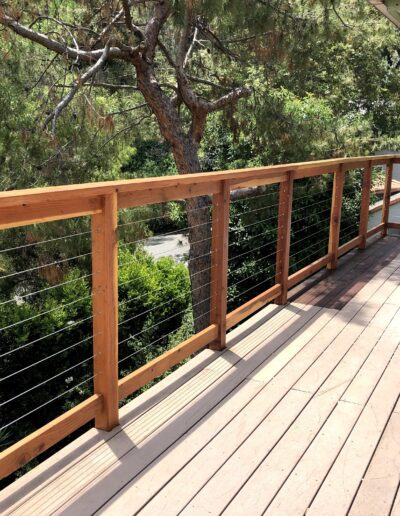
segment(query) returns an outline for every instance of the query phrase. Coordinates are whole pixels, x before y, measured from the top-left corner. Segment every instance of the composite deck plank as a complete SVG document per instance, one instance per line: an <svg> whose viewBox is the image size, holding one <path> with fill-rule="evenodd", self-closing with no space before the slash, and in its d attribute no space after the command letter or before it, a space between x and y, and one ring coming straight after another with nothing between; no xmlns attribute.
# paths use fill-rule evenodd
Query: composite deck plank
<svg viewBox="0 0 400 516"><path fill-rule="evenodd" d="M360 394L360 404L349 403L343 401L344 395L325 423L312 443L284 483L268 508L267 513L273 515L294 514L304 514L308 506L348 436L355 422L359 416L368 397L380 380L371 374L369 378L369 383L365 382L363 373L370 363L374 363L378 372L381 376L397 346L395 340L391 337L394 330L400 331L400 320L396 319L396 313L390 305L384 305L383 309L378 313L375 319L363 334L342 362L342 366L347 362L355 365L360 358L365 359L365 355L370 351L355 377L351 382L349 386L358 385ZM342 375L345 379L350 372L342 367ZM384 329L390 317L392 318L388 330ZM340 375L333 382L340 382Z"/></svg>
<svg viewBox="0 0 400 516"><path fill-rule="evenodd" d="M252 436L228 461L224 463L218 471L188 504L186 510L186 514L207 512L211 510L216 513L222 510L253 471L257 465L268 451L268 447L262 445L264 436L269 434L268 421L264 425L260 425ZM319 345L323 344L323 336L325 330L330 342L334 340L338 346L346 341L345 333L341 338L335 338L340 330L340 325L336 318L340 319L339 314L331 322L331 327L327 326L315 340ZM150 514L150 509L154 510L158 507L155 501L150 503L146 514ZM356 321L353 326L349 326L349 331L353 332L353 327L358 328L361 333L360 321ZM275 418L285 417L283 411L275 410ZM278 381L289 373L284 369L276 379ZM309 343L304 351L308 353L313 348ZM302 371L306 370L304 360L299 360L298 363L303 363ZM171 506L175 505L176 499L170 498ZM251 503L247 510L253 511L254 507ZM358 302L355 300L355 309L359 311ZM233 471L240 471L240 475L232 475ZM381 283L377 282L375 288L380 289ZM179 483L176 483L175 493L178 492ZM374 292L374 286L370 291L370 297ZM332 327L336 330L332 335L330 331ZM312 364L317 370L319 365ZM385 278L385 271L381 274ZM289 417L287 425L291 422ZM203 464L208 464L207 459ZM298 406L301 412L302 406ZM332 369L335 364L331 364ZM238 507L243 506L239 503ZM366 291L364 294L368 297Z"/></svg>
<svg viewBox="0 0 400 516"><path fill-rule="evenodd" d="M400 390L400 348L398 347L380 381L345 443L307 512L308 515L328 515L347 514L351 504L388 420L397 402Z"/></svg>
<svg viewBox="0 0 400 516"><path fill-rule="evenodd" d="M400 483L398 484L396 496L394 501L393 504L390 515L393 516L400 516Z"/></svg>
<svg viewBox="0 0 400 516"><path fill-rule="evenodd" d="M325 271L317 274L322 278L317 282L309 278L310 286L299 291L299 293L291 296L289 299L308 304L315 304L326 307L340 309L366 285L379 270L387 265L395 259L400 250L400 239L395 238L384 240L377 240L365 251L353 251L341 259L341 264L339 268L329 273ZM356 275L353 271L357 271Z"/></svg>
<svg viewBox="0 0 400 516"><path fill-rule="evenodd" d="M118 461L114 461L104 474L98 475L92 483L84 486L78 495L63 506L63 515L76 514L83 511L91 513L97 510L115 494L125 487L132 479L143 471L149 463L157 459L164 451L178 440L180 436L191 430L197 422L207 415L236 388L240 385L253 370L274 351L284 344L290 336L300 330L315 311L315 307L305 307L299 310L292 306L282 310L281 314L287 314L288 320L286 326L282 320L275 322L276 317L271 320L269 326L276 323L276 333L265 339L265 334L272 330L260 327L258 340L253 338L257 331L253 333L251 346L243 340L231 348L231 354L226 353L214 361L212 365L215 369L211 373L218 375L196 399L186 405L181 412L169 418L165 425L158 425L158 429L138 446L134 446ZM242 366L240 366L241 357L240 353L241 347L244 353ZM232 360L236 360L236 365L232 367ZM254 345L258 341L258 347Z"/></svg>
<svg viewBox="0 0 400 516"><path fill-rule="evenodd" d="M215 359L215 353L207 348L181 367L172 375L168 376L125 406L120 409L120 426L109 432L98 430L94 428L79 437L48 459L29 472L29 482L26 475L15 481L0 494L0 512L14 508L41 490L52 481L95 450L109 441L127 424L132 424L136 419L161 402L170 394L197 374Z"/></svg>
<svg viewBox="0 0 400 516"><path fill-rule="evenodd" d="M227 502L226 514L236 514L245 513L262 514L287 478L336 406L342 394L367 357L383 330L379 327L375 328L372 321L371 325L363 333L350 348L349 352L343 354L344 359L339 361L337 367L333 362L331 374L327 377L321 376L315 395L301 413L295 423L288 430L274 449L269 452L265 448L257 466L245 480L244 487L237 485L237 490ZM352 421L353 415L360 411L360 407L350 406L343 411L347 422ZM336 341L337 345L346 339L345 331ZM340 437L339 427L335 439L331 444L332 448ZM384 315L376 314L375 322ZM394 315L386 313L387 321ZM301 510L293 513L291 508L290 514L301 514ZM287 508L278 514L287 514ZM317 362L314 368L318 369L319 364ZM322 456L318 460L325 460ZM269 514L276 514L272 510ZM204 496L208 492L204 490Z"/></svg>
<svg viewBox="0 0 400 516"><path fill-rule="evenodd" d="M400 413L393 412L386 427L366 473L363 479L349 513L350 516L372 516L379 515L384 516L389 515L400 480Z"/></svg>
<svg viewBox="0 0 400 516"><path fill-rule="evenodd" d="M55 483L50 487L49 492L40 492L42 496L38 497L36 508L32 500L29 505L33 509L33 513L36 509L50 512L66 503L73 494L77 492L90 482L93 477L97 479L100 473L108 470L106 468L115 463L119 456L121 456L121 451L118 447L118 442L113 441L113 451L108 446L93 456L88 458L86 468L84 463L78 464L76 468L72 468L67 475L63 475L60 479L60 481ZM123 440L123 450L125 451L134 445L140 443L140 440L136 437L130 444L129 437L132 441L132 437L124 432L123 436L119 436L118 441ZM257 329L247 341L245 339L236 346L243 348L244 352L253 345L256 338ZM213 369L221 370L226 365L223 358L225 353L209 366ZM273 320L277 326L283 324L278 315ZM226 354L237 352L234 345ZM97 504L96 488L89 492L94 495ZM383 283L386 277L383 271L380 276L382 276L381 283ZM185 391L190 390L190 381L185 387ZM145 427L149 427L149 421L144 421ZM89 502L88 497L79 497L80 500L84 499ZM215 377L210 376L209 381L215 380ZM230 356L231 361L235 360L235 356ZM21 507L21 512L25 511L26 507ZM261 332L266 333L266 329L260 329ZM192 382L198 380L197 376ZM173 406L175 400L172 398Z"/></svg>
<svg viewBox="0 0 400 516"><path fill-rule="evenodd" d="M181 497L182 505L196 486L207 480L208 476L218 467L228 453L236 447L251 434L286 393L293 382L289 375L285 374L286 384L282 382L274 382L271 375L271 383L265 387L266 383L262 382L253 382L264 388L229 422L224 417L224 404L208 418L196 427L189 436L183 436L176 448L169 450L150 468L142 475L136 478L116 497L110 501L106 508L109 513L116 512L126 504L134 510L138 509L157 492L157 487L168 482L174 476L174 485L168 485L166 491L175 486L179 486L177 494ZM292 338L290 342L285 346L285 351L293 344L296 348L305 346L315 333L333 317L334 311L327 313L317 313L304 331ZM163 492L161 496L156 498L164 507L148 507L143 511L157 513L161 509L164 515L179 510L179 504L174 497L174 506L165 507L161 499L169 500L169 496ZM289 419L292 412L296 413L301 399L305 398L301 393L294 405L292 400L286 401L280 409ZM213 439L205 439L214 424L219 425L218 431ZM279 435L282 430L278 425L283 425L280 419L274 428L275 434L270 434L269 439ZM285 364L281 361L278 353L267 363L272 364L278 359L278 367L283 368ZM191 478L191 483L185 482L185 478ZM188 468L181 468L188 463ZM207 468L201 467L206 462ZM200 448L199 443L203 445L204 449ZM196 449L201 452L195 454Z"/></svg>

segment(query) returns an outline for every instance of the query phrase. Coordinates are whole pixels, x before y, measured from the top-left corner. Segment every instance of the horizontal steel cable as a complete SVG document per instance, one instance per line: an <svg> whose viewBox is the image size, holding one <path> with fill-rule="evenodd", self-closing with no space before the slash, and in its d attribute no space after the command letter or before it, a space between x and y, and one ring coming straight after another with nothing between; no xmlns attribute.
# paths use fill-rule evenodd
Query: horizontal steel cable
<svg viewBox="0 0 400 516"><path fill-rule="evenodd" d="M60 394L54 397L53 398L28 412L8 423L0 428L0 432L11 426L29 415L46 406L54 401L58 399L84 384L93 379L98 375L92 375L92 376L77 384Z"/></svg>
<svg viewBox="0 0 400 516"><path fill-rule="evenodd" d="M296 265L300 263L301 263L307 259L324 250L325 248L327 251L327 244L323 244L325 245L319 248L308 256L307 256L302 259L297 261L296 264ZM309 249L314 246L313 244L313 246L310 246L305 250ZM291 255L290 258L291 258L296 255ZM298 254L300 253L295 253Z"/></svg>
<svg viewBox="0 0 400 516"><path fill-rule="evenodd" d="M243 296L243 295L259 286L268 281L272 280L275 276L275 273L274 275L267 278L249 288L244 291L241 292L230 298L229 297L229 301L231 301L234 299L238 298L239 296Z"/></svg>
<svg viewBox="0 0 400 516"><path fill-rule="evenodd" d="M45 380L45 381L41 382L30 388L1 403L0 402L0 407L1 407L13 401L38 388L57 378L70 371L82 365L90 360L91 360L98 355L93 355L78 363Z"/></svg>
<svg viewBox="0 0 400 516"><path fill-rule="evenodd" d="M189 310L193 310L194 307L204 303L209 300L210 300L215 296L213 295L212 295L207 298L193 305L191 305L184 309L156 323L149 327L144 329L139 332L120 341L119 341L118 345L122 344L126 342L131 339L135 338L140 335L146 332L175 317Z"/></svg>
<svg viewBox="0 0 400 516"><path fill-rule="evenodd" d="M56 356L76 347L79 345L84 343L91 339L93 339L101 333L90 336L84 339L58 351L37 361L2 378L0 378L0 382L2 382L33 367L50 359Z"/></svg>
<svg viewBox="0 0 400 516"><path fill-rule="evenodd" d="M10 252L16 250L22 249L28 247L50 243L55 241L64 240L71 238L78 237L76 236L90 235L92 231L85 231L87 232L82 232L69 235L62 237L57 237L50 239L37 242L35 242L14 247L6 249L0 250L0 254L3 253Z"/></svg>
<svg viewBox="0 0 400 516"><path fill-rule="evenodd" d="M132 225L137 224L144 222L150 222L158 220L166 219L170 218L170 214L166 214L164 215L155 217L151 217L146 219L140 219L121 224L118 225L118 228ZM213 204L208 204L208 205L201 207L188 210L187 211L184 207L184 213L187 214L206 209L211 209L212 205Z"/></svg>
<svg viewBox="0 0 400 516"><path fill-rule="evenodd" d="M6 275L0 276L0 280L15 276L29 272L31 272L42 269L47 267L64 263L77 259L89 256L93 253L89 252L87 253L86 253L69 258L59 260L46 264L35 267L21 271L17 271Z"/></svg>
<svg viewBox="0 0 400 516"><path fill-rule="evenodd" d="M329 226L326 226L311 234L312 235L307 235L307 236L299 240L295 240L294 242L291 242L296 245L305 240L307 240L311 237L324 231L329 231Z"/></svg>
<svg viewBox="0 0 400 516"><path fill-rule="evenodd" d="M266 268L258 270L258 271L238 281L231 285L229 285L229 288L232 288L245 281L246 281L251 278L258 275L259 274L266 271L270 267L266 267ZM269 266L273 266L275 264L273 264Z"/></svg>
<svg viewBox="0 0 400 516"><path fill-rule="evenodd" d="M132 302L138 299L140 299L148 295L148 291L142 294L133 298L127 299L129 300L119 302L119 305L122 306ZM191 279L198 274L200 274L216 267L216 265L210 265L210 266L195 273L191 275ZM137 281L137 277L133 279L119 284L119 287L125 286L134 282ZM160 288L152 290L152 293L157 292L158 292L164 289L164 287L160 287Z"/></svg>
<svg viewBox="0 0 400 516"><path fill-rule="evenodd" d="M73 322L64 327L44 336L38 338L34 340L19 346L18 347L1 354L0 353L0 358L11 354L15 352L25 348L33 344L35 344L47 338L63 332L76 327L77 326L82 323L92 319L94 315L90 315L90 316L85 318L78 321Z"/></svg>
<svg viewBox="0 0 400 516"><path fill-rule="evenodd" d="M70 302L63 305L58 306L25 319L21 321L18 321L2 328L0 328L0 332L1 332L19 325L24 323L54 312L76 304L82 301L92 298L92 294L82 297Z"/></svg>
<svg viewBox="0 0 400 516"><path fill-rule="evenodd" d="M203 226L212 224L212 221L208 221L203 223L192 226L188 226L184 228L175 230L169 232L157 234L155 235L140 239L134 241L126 242L119 244L119 248L127 246L145 242L147 240L153 237L160 237L169 236L177 233L178 234L183 233L192 229Z"/></svg>
<svg viewBox="0 0 400 516"><path fill-rule="evenodd" d="M233 260L237 259L251 253L256 251L260 249L273 244L277 242L280 239L276 239L260 246L254 248L250 250L235 256L228 258L228 263Z"/></svg>
<svg viewBox="0 0 400 516"><path fill-rule="evenodd" d="M19 302L19 301L39 294L53 289L73 283L80 281L80 280L88 278L93 276L92 272L91 274L87 274L74 279L63 282L56 285L53 285L49 287L44 288L40 290L36 291L20 296L15 296L17 297L3 302L0 302L0 306L8 304L14 302ZM98 273L93 273L96 274Z"/></svg>
<svg viewBox="0 0 400 516"><path fill-rule="evenodd" d="M277 214L273 216L265 219L262 219L250 224L244 225L239 228L234 228L230 229L230 232L235 232L242 231L247 228L252 226L278 218Z"/></svg>
<svg viewBox="0 0 400 516"><path fill-rule="evenodd" d="M143 346L134 352L127 356L119 360L119 364L141 352L142 350L147 349L153 346L158 342L164 338L179 331L179 327L178 329L173 330L163 335L154 341L144 346ZM211 312L211 310L207 310L209 311L205 312L193 319L193 321L195 321L200 318L203 317Z"/></svg>
<svg viewBox="0 0 400 516"><path fill-rule="evenodd" d="M127 319L125 319L119 322L118 325L120 325L124 324L145 314L153 311L161 307L171 303L179 298L188 294L193 294L193 292L206 287L210 285L216 281L217 280L212 280L194 289L190 289L180 294L154 307L150 308L149 309L139 313L134 316Z"/></svg>
<svg viewBox="0 0 400 516"><path fill-rule="evenodd" d="M206 253L198 256L196 256L185 261L184 264L187 264L199 259L203 258L212 254L212 251L210 251ZM122 270L131 264L135 263L135 258L133 255L133 259L129 260L128 260L120 265L119 269ZM160 257L168 257L168 255L164 255Z"/></svg>
<svg viewBox="0 0 400 516"><path fill-rule="evenodd" d="M250 195L247 196L239 199L236 199L230 202L230 204L235 204L240 202L253 201L253 200L262 198L266 197L270 197L274 196L277 197L279 196L279 192L271 192L267 193L254 196Z"/></svg>

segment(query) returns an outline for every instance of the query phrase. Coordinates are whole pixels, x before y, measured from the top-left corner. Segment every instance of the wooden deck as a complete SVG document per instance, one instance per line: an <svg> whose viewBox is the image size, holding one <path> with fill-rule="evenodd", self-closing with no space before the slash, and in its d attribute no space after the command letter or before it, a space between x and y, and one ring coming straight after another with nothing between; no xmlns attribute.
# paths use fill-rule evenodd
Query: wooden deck
<svg viewBox="0 0 400 516"><path fill-rule="evenodd" d="M374 243L364 252L355 251L341 259L339 269L332 273L320 273L292 291L288 305L280 307L271 304L228 335L228 349L222 352L206 350L122 409L121 426L108 433L93 429L7 488L0 496L2 514L40 515L58 513L76 515L98 514L123 515L128 514L155 515L197 514L288 515L400 515L400 347L400 238L391 236Z"/></svg>

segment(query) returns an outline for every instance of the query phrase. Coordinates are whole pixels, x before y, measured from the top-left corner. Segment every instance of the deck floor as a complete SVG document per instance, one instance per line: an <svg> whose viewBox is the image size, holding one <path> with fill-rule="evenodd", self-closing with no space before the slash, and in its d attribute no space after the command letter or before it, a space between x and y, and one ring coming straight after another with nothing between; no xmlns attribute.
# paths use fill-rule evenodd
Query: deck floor
<svg viewBox="0 0 400 516"><path fill-rule="evenodd" d="M76 515L98 514L187 515L224 514L267 515L400 515L400 346L400 238L388 237L374 243L364 252L355 251L340 260L338 270L329 274L321 273L292 291L290 302L286 307L268 306L229 334L228 349L221 353L205 350L175 372L124 407L121 412L121 426L109 433L91 430L10 486L0 496L0 513L5 514L41 515L57 513Z"/></svg>

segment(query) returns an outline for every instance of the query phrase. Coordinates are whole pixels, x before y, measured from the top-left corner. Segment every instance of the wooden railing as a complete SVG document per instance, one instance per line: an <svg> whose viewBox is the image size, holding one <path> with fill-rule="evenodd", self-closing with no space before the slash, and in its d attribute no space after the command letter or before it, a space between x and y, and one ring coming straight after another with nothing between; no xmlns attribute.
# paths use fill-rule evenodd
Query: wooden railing
<svg viewBox="0 0 400 516"><path fill-rule="evenodd" d="M393 155L336 159L229 171L192 174L188 175L41 188L0 193L0 230L31 224L90 215L92 222L92 256L93 278L94 392L88 399L10 447L0 454L0 476L5 477L92 419L98 429L110 430L118 424L118 402L200 349L208 345L215 349L224 349L228 330L269 302L286 303L289 289L324 267L335 270L340 256L356 247L364 249L368 238L378 233L385 237L388 228L400 226L389 222L389 212L393 163L400 163L400 158ZM213 290L210 325L202 331L124 377L118 380L118 262L117 221L119 209L195 197L203 195L213 195L212 258L213 262L212 275ZM271 184L280 184L278 223L279 232L277 241L276 280L273 286L227 314L228 239L230 198L232 190ZM291 220L294 182L299 179L322 175L330 173L334 175L328 253L290 276L289 267ZM359 235L339 247L343 186L348 170L363 169L363 180ZM372 166L386 165L386 178L381 223L368 231L368 225Z"/></svg>

